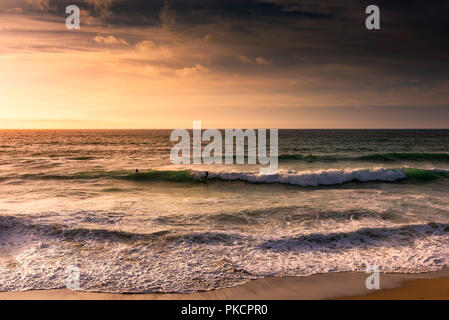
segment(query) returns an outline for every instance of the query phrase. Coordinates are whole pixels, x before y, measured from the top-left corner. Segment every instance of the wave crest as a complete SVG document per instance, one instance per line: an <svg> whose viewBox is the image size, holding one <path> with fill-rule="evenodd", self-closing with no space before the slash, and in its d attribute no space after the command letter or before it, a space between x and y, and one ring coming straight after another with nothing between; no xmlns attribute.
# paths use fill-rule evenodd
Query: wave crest
<svg viewBox="0 0 449 320"><path fill-rule="evenodd" d="M430 169L430 170L414 168L381 168L367 169L362 168L358 169L330 169L314 171L289 172L264 175L256 173L246 172L219 172L192 170L150 170L145 172L135 173L131 173L128 171L101 171L85 172L66 174L48 174L42 173L13 176L1 177L1 180L17 179L34 180L81 180L104 179L114 179L141 182L163 182L186 183L193 183L217 180L222 181L240 181L258 184L266 184L275 183L301 186L306 187L337 185L349 182L368 182L372 181L391 182L407 179L419 181L429 181L444 177L449 177L449 170L445 169Z"/></svg>
<svg viewBox="0 0 449 320"><path fill-rule="evenodd" d="M379 169L354 169L339 170L335 169L327 170L323 170L312 172L288 173L283 173L264 175L249 173L227 172L209 173L208 177L212 179L229 180L238 180L253 183L277 183L304 186L334 185L354 181L362 182L373 181L380 181L393 182L398 180L408 178L404 170L396 169L377 168ZM204 172L194 172L193 175L199 178L203 176Z"/></svg>

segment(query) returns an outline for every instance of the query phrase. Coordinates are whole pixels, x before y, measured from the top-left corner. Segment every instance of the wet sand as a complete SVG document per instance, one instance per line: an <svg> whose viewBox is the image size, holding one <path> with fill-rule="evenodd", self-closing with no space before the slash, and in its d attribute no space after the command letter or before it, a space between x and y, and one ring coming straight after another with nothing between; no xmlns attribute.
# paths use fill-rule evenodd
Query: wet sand
<svg viewBox="0 0 449 320"><path fill-rule="evenodd" d="M35 290L20 292L0 292L0 300L11 299L23 299L64 300L68 299L79 300L201 300L242 300L246 299L255 300L271 299L280 300L313 299L336 299L340 298L347 299L449 299L449 268L438 272L415 274L380 274L380 290L368 290L365 286L365 281L368 275L363 273L337 273L316 275L305 277L270 278L254 280L240 286L201 292L182 294L116 294L74 291L66 289L44 290Z"/></svg>
<svg viewBox="0 0 449 320"><path fill-rule="evenodd" d="M408 281L401 287L387 290L381 290L381 291L372 293L366 296L348 297L343 299L370 300L444 300L449 300L449 278L445 278Z"/></svg>

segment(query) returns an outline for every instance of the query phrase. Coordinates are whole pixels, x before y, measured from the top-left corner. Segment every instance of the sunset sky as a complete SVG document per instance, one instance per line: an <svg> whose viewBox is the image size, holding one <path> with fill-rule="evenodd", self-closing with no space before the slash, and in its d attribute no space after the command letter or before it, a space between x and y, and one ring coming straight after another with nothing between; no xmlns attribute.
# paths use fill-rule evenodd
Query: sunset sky
<svg viewBox="0 0 449 320"><path fill-rule="evenodd" d="M449 44L447 33L449 29L449 3L445 1L365 1L233 0L0 0L0 128L191 128L193 120L203 120L203 127L216 128L274 127L278 128L449 128ZM381 30L365 30L365 7L370 4L379 5L381 12ZM73 3L82 9L80 30L67 30L65 26L65 7Z"/></svg>

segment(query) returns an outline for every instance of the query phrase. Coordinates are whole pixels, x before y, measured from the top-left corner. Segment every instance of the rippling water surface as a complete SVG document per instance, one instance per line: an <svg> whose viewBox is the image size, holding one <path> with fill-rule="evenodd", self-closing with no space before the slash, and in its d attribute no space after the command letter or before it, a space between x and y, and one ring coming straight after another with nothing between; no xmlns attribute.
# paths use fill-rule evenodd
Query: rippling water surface
<svg viewBox="0 0 449 320"><path fill-rule="evenodd" d="M67 266L79 267L81 289L108 292L186 292L237 285L256 278L275 276L299 276L340 271L364 271L367 265L378 265L383 272L418 272L438 270L449 264L449 130L279 130L279 171L275 175L259 176L259 165L174 166L170 161L170 130L0 131L0 291L57 288L65 287Z"/></svg>

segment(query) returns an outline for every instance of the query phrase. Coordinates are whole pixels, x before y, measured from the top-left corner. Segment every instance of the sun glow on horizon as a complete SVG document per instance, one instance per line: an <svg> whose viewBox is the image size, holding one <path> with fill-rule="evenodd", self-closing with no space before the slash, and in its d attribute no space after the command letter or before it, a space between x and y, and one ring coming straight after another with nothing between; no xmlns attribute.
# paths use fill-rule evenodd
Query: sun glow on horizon
<svg viewBox="0 0 449 320"><path fill-rule="evenodd" d="M318 128L446 127L449 80L440 76L428 81L427 72L422 75L405 73L401 70L412 62L400 60L372 65L375 54L367 51L367 57L347 52L347 47L325 40L333 38L332 29L338 22L356 47L365 48L367 35L340 21L325 19L328 29L313 20L291 20L299 30L306 27L309 33L295 31L288 26L281 10L271 26L272 32L238 20L199 20L195 23L185 21L174 8L162 7L151 23L114 24L115 19L126 19L113 10L112 1L102 6L88 2L82 11L80 30L66 30L64 8L51 1L14 2L6 0L0 4L0 73L0 128L166 128L189 127L193 120L200 119L213 128L238 127ZM384 51L391 50L388 35L383 35L387 39L377 38ZM262 16L251 17L261 25L269 23ZM232 28L243 25L250 31L237 31ZM428 111L429 107L438 110L432 116Z"/></svg>

